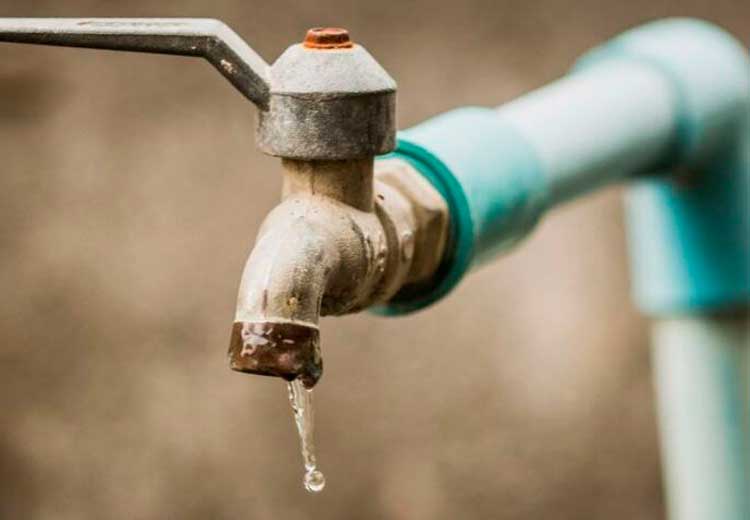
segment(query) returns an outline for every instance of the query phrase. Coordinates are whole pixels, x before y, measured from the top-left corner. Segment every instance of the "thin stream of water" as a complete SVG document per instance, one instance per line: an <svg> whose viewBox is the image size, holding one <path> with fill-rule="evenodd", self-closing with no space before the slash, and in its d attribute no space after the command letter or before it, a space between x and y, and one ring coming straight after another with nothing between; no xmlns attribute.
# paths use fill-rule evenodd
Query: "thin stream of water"
<svg viewBox="0 0 750 520"><path fill-rule="evenodd" d="M312 389L306 389L299 378L288 383L289 398L300 438L302 455L305 469L304 486L307 491L314 493L322 491L325 486L325 478L322 472L317 469L317 464L314 441L314 413L312 395Z"/></svg>

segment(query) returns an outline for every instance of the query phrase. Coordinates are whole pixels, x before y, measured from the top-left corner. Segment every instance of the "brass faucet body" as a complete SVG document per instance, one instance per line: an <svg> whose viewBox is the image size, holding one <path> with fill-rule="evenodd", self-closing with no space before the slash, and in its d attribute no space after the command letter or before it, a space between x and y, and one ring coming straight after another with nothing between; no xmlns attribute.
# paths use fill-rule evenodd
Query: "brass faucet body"
<svg viewBox="0 0 750 520"><path fill-rule="evenodd" d="M323 371L318 344L318 316L351 313L392 298L396 294L430 280L439 266L447 240L448 210L440 194L409 165L396 159L374 163L374 156L394 151L396 140L396 83L363 46L351 40L346 29L311 28L303 42L289 46L271 66L223 22L214 19L0 18L0 41L204 57L258 109L257 143L264 152L282 159L284 182L282 202L266 218L243 275L230 348L230 365L236 370L302 380L308 387L315 384Z"/></svg>
<svg viewBox="0 0 750 520"><path fill-rule="evenodd" d="M238 371L283 377L289 380L300 377L306 386L312 387L322 374L318 326L320 316L352 313L388 300L405 288L425 282L434 275L443 256L448 234L448 208L441 195L407 163L399 160L378 161L376 168L372 158L338 161L313 161L283 160L284 178L282 201L265 219L243 273L229 353L231 367Z"/></svg>

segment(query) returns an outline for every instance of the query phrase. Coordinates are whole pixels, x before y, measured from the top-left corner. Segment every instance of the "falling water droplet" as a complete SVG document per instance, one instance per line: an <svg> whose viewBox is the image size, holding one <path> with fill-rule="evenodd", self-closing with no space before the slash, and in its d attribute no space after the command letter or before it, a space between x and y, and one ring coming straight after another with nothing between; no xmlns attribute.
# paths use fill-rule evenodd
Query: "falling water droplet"
<svg viewBox="0 0 750 520"><path fill-rule="evenodd" d="M306 389L300 379L296 379L288 383L289 397L301 443L301 448L305 472L303 483L306 490L312 493L319 493L325 486L325 478L322 472L317 469L317 464L314 441L314 414L312 396L312 389Z"/></svg>
<svg viewBox="0 0 750 520"><path fill-rule="evenodd" d="M304 479L304 485L306 490L310 492L317 493L323 490L325 486L325 478L322 472L316 469L306 472Z"/></svg>

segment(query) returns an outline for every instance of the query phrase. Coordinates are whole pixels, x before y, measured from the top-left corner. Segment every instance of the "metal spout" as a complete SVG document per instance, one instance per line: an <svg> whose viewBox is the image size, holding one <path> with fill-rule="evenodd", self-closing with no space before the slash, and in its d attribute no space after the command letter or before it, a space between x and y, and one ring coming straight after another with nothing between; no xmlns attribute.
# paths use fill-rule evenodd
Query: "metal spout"
<svg viewBox="0 0 750 520"><path fill-rule="evenodd" d="M423 282L437 271L447 238L447 209L440 195L418 174L402 163L389 161L375 174L372 158L344 161L283 161L285 171L283 200L264 221L242 277L229 351L230 368L242 372L280 377L291 380L299 377L307 388L314 386L322 375L318 325L320 316L351 313L388 300L405 287Z"/></svg>
<svg viewBox="0 0 750 520"><path fill-rule="evenodd" d="M269 215L261 230L255 246L246 265L241 284L229 352L231 369L243 372L282 377L290 381L300 376L307 387L312 387L322 374L322 363L319 350L318 325L322 301L331 277L340 263L337 245L331 233L325 231L326 224L313 216L320 212L320 204L309 198L298 197L288 199Z"/></svg>

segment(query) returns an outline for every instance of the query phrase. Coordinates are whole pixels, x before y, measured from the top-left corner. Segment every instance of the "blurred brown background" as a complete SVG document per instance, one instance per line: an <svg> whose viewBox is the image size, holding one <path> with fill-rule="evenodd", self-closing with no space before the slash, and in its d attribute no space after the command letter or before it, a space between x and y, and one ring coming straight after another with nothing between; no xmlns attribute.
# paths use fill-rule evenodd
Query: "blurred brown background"
<svg viewBox="0 0 750 520"><path fill-rule="evenodd" d="M539 519L663 519L646 327L629 302L626 258L618 191L613 189L557 211L518 251L469 277L452 296L427 311L404 319L386 319L367 315L323 320L323 344L326 374L316 393L319 457L329 485L320 497L304 493L297 440L282 382L230 373L224 359L240 273L261 219L279 198L278 162L256 151L253 141L254 110L208 63L184 58L3 45L0 63L0 285L4 293L0 305L0 519ZM628 27L666 15L697 15L719 23L745 39L750 32L750 4L741 0L639 1L397 1L129 1L0 1L0 16L206 16L224 19L270 62L313 25L347 26L399 82L399 125L404 128L457 105L497 105L563 74L579 53ZM457 369L453 353L471 347L474 363Z"/></svg>

